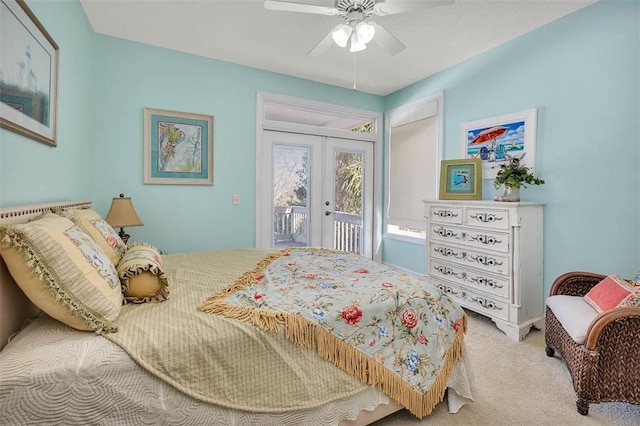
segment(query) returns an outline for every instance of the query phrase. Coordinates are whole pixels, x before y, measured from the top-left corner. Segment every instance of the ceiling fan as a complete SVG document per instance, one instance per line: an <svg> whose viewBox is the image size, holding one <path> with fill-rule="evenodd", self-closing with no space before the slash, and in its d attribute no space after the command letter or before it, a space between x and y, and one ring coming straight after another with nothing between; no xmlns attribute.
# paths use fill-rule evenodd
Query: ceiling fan
<svg viewBox="0 0 640 426"><path fill-rule="evenodd" d="M304 3L289 2L274 0L265 0L264 7L268 10L306 13L340 17L346 22L335 26L307 55L319 55L334 43L341 47L349 47L350 52L357 52L366 49L368 43L372 40L389 54L396 55L407 47L381 25L368 19L373 15L382 16L404 13L435 7L453 4L455 0L335 0L335 7L329 7Z"/></svg>

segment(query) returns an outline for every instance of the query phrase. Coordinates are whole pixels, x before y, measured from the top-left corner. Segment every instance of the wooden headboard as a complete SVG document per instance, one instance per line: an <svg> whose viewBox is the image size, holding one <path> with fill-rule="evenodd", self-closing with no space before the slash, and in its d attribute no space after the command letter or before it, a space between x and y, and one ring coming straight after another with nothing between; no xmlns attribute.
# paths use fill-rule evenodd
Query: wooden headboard
<svg viewBox="0 0 640 426"><path fill-rule="evenodd" d="M17 285L11 276L4 262L0 258L0 350L4 347L12 334L19 330L23 323L27 318L36 316L39 312L38 308L33 305ZM0 208L0 224L10 224L25 223L43 213L54 209L67 208L92 207L91 201L62 201Z"/></svg>

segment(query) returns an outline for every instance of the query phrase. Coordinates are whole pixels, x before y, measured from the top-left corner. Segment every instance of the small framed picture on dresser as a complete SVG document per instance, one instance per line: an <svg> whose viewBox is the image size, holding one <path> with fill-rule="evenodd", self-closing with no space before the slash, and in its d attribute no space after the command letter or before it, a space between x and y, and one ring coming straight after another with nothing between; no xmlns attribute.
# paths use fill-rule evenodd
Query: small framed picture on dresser
<svg viewBox="0 0 640 426"><path fill-rule="evenodd" d="M482 160L478 159L458 159L454 160L441 160L440 176L439 199L444 200L482 200Z"/></svg>

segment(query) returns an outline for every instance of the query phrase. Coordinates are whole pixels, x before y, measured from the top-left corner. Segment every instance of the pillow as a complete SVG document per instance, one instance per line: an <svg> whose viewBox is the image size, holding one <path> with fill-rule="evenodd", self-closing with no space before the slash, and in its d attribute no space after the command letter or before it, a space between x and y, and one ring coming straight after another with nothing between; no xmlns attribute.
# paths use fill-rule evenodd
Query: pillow
<svg viewBox="0 0 640 426"><path fill-rule="evenodd" d="M638 301L640 294L640 288L635 287L617 275L611 275L602 280L589 291L583 298L599 312L604 312L622 306L637 306Z"/></svg>
<svg viewBox="0 0 640 426"><path fill-rule="evenodd" d="M97 242L116 267L126 250L126 245L116 232L98 213L91 209L86 208L84 209L64 209L59 212L60 215L69 219L79 226Z"/></svg>
<svg viewBox="0 0 640 426"><path fill-rule="evenodd" d="M165 275L161 258L157 249L146 243L132 243L128 248L125 254L118 265L117 269L124 294L124 303L132 302L139 303L154 301L159 302L166 300L169 294L168 287L168 281Z"/></svg>
<svg viewBox="0 0 640 426"><path fill-rule="evenodd" d="M639 270L635 277L631 280L631 283L633 286L640 287L640 270Z"/></svg>
<svg viewBox="0 0 640 426"><path fill-rule="evenodd" d="M29 299L39 308L50 316L78 330L91 330L101 334L117 330L113 323L119 315L123 299L116 269L99 245L86 233L70 220L52 213L45 213L38 219L25 224L5 225L0 226L0 252L13 278Z"/></svg>

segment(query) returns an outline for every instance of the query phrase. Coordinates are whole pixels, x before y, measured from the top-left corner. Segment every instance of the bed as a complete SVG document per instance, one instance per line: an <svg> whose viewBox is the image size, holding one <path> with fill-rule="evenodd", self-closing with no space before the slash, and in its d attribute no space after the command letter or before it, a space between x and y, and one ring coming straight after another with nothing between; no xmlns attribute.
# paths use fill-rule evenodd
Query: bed
<svg viewBox="0 0 640 426"><path fill-rule="evenodd" d="M117 313L113 329L94 318L92 332L77 330L39 311L16 283L4 261L0 262L0 346L0 400L1 424L320 424L368 424L403 408L375 386L367 385L310 350L291 343L285 330L264 331L253 323L200 310L185 326L177 326L177 318L192 314L214 295L221 296L237 278L244 276L265 258L273 257L273 251L253 249L162 255L163 275L169 285L156 301L132 296ZM452 366L446 380L449 410L455 413L471 396L471 375L467 355L463 353ZM0 224L24 223L52 211L92 209L89 201L51 203L0 209ZM230 390L248 383L251 404L238 399ZM154 352L165 351L160 361L149 362L140 352ZM201 344L180 346L185 334L194 337ZM164 330L174 329L175 334L154 335L161 323ZM178 346L167 353L165 346L173 345L178 340ZM158 313L160 308L173 310L170 314ZM197 380L197 387L184 385ZM290 381L284 382L286 376L292 376Z"/></svg>

